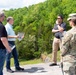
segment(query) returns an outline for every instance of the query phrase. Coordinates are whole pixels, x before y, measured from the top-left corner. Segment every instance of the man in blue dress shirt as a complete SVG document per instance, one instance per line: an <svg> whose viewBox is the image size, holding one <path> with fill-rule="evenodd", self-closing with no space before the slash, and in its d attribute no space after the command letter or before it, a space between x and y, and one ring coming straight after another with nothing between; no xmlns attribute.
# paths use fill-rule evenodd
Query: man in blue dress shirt
<svg viewBox="0 0 76 75"><path fill-rule="evenodd" d="M7 72L13 73L14 71L11 69L10 64L11 54L13 55L14 59L15 68L17 71L21 71L25 69L23 67L22 69L19 65L18 56L16 48L15 43L16 38L20 38L19 37L18 35L15 35L15 33L13 29L13 26L12 26L14 22L13 17L8 17L7 20L7 24L5 26L7 32L8 38L9 45L10 44L14 46L15 46L11 53L9 53L7 54L6 61L6 66Z"/></svg>

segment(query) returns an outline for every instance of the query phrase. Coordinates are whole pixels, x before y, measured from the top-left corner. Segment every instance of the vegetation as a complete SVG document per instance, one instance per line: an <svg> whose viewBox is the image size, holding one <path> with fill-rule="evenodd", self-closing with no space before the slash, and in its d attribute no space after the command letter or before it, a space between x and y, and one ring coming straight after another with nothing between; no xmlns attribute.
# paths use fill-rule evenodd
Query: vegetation
<svg viewBox="0 0 76 75"><path fill-rule="evenodd" d="M51 53L52 49L52 43L53 35L51 31L53 27L56 20L57 15L59 14L63 14L64 18L64 20L67 24L67 31L69 28L69 24L68 26L67 20L68 14L73 13L75 13L76 11L76 0L46 0L45 2L30 6L27 9L27 7L15 9L11 9L8 11L5 10L5 12L7 17L9 16L13 16L14 20L14 29L16 33L20 32L24 32L25 34L25 36L23 40L22 41L18 41L17 39L16 43L19 54L19 57L22 58L28 59L39 58L41 53L45 52L46 51L47 53Z"/></svg>

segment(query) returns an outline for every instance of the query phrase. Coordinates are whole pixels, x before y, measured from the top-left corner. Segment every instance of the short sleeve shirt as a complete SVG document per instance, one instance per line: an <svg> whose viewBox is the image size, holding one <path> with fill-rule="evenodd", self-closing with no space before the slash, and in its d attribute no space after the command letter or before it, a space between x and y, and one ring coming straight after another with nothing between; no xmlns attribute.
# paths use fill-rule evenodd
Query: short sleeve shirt
<svg viewBox="0 0 76 75"><path fill-rule="evenodd" d="M60 39L61 36L62 38L62 33L60 32L56 32L54 36L59 39ZM65 32L66 30L66 23L63 22L60 26L64 29ZM57 24L55 24L53 29L58 30Z"/></svg>
<svg viewBox="0 0 76 75"><path fill-rule="evenodd" d="M0 49L5 49L5 47L2 42L1 39L2 37L6 37L7 39L7 33L5 28L3 24L2 23L1 21L0 23Z"/></svg>

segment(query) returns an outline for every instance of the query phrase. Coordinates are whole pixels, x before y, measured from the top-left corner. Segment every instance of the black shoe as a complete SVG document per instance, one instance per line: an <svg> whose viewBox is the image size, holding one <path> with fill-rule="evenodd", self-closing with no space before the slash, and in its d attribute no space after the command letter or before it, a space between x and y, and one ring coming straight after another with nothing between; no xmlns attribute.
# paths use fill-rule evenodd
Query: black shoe
<svg viewBox="0 0 76 75"><path fill-rule="evenodd" d="M57 64L55 63L53 63L48 66L57 66Z"/></svg>
<svg viewBox="0 0 76 75"><path fill-rule="evenodd" d="M16 71L23 71L24 69L25 68L18 67L17 66Z"/></svg>
<svg viewBox="0 0 76 75"><path fill-rule="evenodd" d="M7 69L7 72L14 73L14 71L10 69Z"/></svg>

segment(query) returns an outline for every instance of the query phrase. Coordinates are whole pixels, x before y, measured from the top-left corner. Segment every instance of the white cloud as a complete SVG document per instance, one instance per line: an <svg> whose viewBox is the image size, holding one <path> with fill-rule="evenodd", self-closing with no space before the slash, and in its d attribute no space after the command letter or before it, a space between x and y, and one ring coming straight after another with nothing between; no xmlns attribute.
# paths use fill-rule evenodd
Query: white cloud
<svg viewBox="0 0 76 75"><path fill-rule="evenodd" d="M20 8L26 6L33 5L31 4L36 4L40 2L44 2L46 0L1 0L0 3L0 9L5 9L16 8Z"/></svg>
<svg viewBox="0 0 76 75"><path fill-rule="evenodd" d="M23 5L27 6L34 4L36 4L40 2L44 2L46 0L23 0ZM25 4L26 4L27 5L25 5Z"/></svg>

